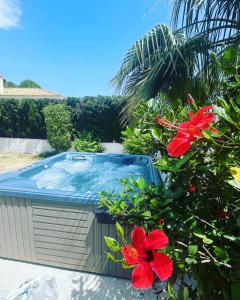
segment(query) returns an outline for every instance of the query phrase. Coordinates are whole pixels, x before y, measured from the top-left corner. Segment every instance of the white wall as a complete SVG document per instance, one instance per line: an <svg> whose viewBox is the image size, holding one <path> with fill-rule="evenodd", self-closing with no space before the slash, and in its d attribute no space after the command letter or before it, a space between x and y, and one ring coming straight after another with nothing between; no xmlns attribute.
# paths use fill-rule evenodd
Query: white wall
<svg viewBox="0 0 240 300"><path fill-rule="evenodd" d="M9 138L0 138L0 152L6 152L27 153L36 154L40 153L53 150L49 144L47 140L41 139L31 139ZM123 151L123 147L121 144L117 143L102 143L105 148L105 153L122 153Z"/></svg>
<svg viewBox="0 0 240 300"><path fill-rule="evenodd" d="M118 154L119 153L123 153L123 145L119 143L102 143L102 144L105 149L105 151L103 152L108 153L114 153Z"/></svg>
<svg viewBox="0 0 240 300"><path fill-rule="evenodd" d="M48 151L51 151L52 149L47 140L41 139L31 139L11 138L0 138L0 152L7 152L26 153L30 153L35 154Z"/></svg>

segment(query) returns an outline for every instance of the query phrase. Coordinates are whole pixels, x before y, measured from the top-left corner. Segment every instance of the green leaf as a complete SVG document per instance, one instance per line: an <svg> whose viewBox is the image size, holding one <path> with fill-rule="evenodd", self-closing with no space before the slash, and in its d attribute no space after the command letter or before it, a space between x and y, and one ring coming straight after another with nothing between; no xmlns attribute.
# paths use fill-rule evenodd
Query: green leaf
<svg viewBox="0 0 240 300"><path fill-rule="evenodd" d="M124 209L128 206L126 202L124 201L122 201L120 205L121 209Z"/></svg>
<svg viewBox="0 0 240 300"><path fill-rule="evenodd" d="M235 126L237 126L237 125L231 118L227 113L225 109L221 107L214 105L213 106L213 112L218 115L218 116L231 124Z"/></svg>
<svg viewBox="0 0 240 300"><path fill-rule="evenodd" d="M188 287L184 287L183 290L183 300L189 300L189 292Z"/></svg>
<svg viewBox="0 0 240 300"><path fill-rule="evenodd" d="M229 60L233 59L236 55L236 50L232 47L231 47L226 50L224 52L222 59L225 60L229 61Z"/></svg>
<svg viewBox="0 0 240 300"><path fill-rule="evenodd" d="M108 237L105 236L104 238L106 243L110 250L114 251L112 252L117 252L121 251L121 246L120 248L119 244L114 238Z"/></svg>
<svg viewBox="0 0 240 300"><path fill-rule="evenodd" d="M162 135L160 129L158 127L154 127L151 131L151 133L154 138L159 140L160 138L161 140Z"/></svg>
<svg viewBox="0 0 240 300"><path fill-rule="evenodd" d="M214 139L210 136L209 131L203 130L202 130L203 137L208 140L212 141Z"/></svg>
<svg viewBox="0 0 240 300"><path fill-rule="evenodd" d="M185 260L189 265L194 264L198 263L197 262L197 260L196 259L187 257Z"/></svg>
<svg viewBox="0 0 240 300"><path fill-rule="evenodd" d="M150 211L146 211L143 213L142 214L143 217L147 217L150 218L151 216L151 212Z"/></svg>
<svg viewBox="0 0 240 300"><path fill-rule="evenodd" d="M202 233L199 229L195 229L193 232L193 233L195 236L203 239L206 238L206 235Z"/></svg>
<svg viewBox="0 0 240 300"><path fill-rule="evenodd" d="M213 242L214 241L208 238L206 236L203 240L204 243L207 244L212 244Z"/></svg>
<svg viewBox="0 0 240 300"><path fill-rule="evenodd" d="M228 183L229 184L238 190L240 190L240 182L235 179L227 181Z"/></svg>
<svg viewBox="0 0 240 300"><path fill-rule="evenodd" d="M198 245L188 245L188 249L189 255L194 256L195 256L196 252L197 254L198 249Z"/></svg>
<svg viewBox="0 0 240 300"><path fill-rule="evenodd" d="M120 262L123 260L117 260L111 253L105 252L105 254L108 260L115 262Z"/></svg>
<svg viewBox="0 0 240 300"><path fill-rule="evenodd" d="M121 225L117 222L116 224L116 228L118 235L122 238L123 242L126 242L124 234L124 231Z"/></svg>
<svg viewBox="0 0 240 300"><path fill-rule="evenodd" d="M225 236L225 238L230 240L233 241L240 241L240 238L238 237L226 235L223 235L224 238Z"/></svg>
<svg viewBox="0 0 240 300"><path fill-rule="evenodd" d="M228 259L228 255L227 251L223 248L217 247L215 247L214 252L217 258L219 259L226 260Z"/></svg>
<svg viewBox="0 0 240 300"><path fill-rule="evenodd" d="M188 153L185 155L181 158L180 158L176 164L176 167L178 171L186 162L188 162L191 157L191 155L192 154Z"/></svg>
<svg viewBox="0 0 240 300"><path fill-rule="evenodd" d="M197 227L197 223L196 220L194 220L190 227L190 229L193 229Z"/></svg>
<svg viewBox="0 0 240 300"><path fill-rule="evenodd" d="M233 283L231 286L231 292L232 300L239 300L240 290L240 282L236 282L238 283Z"/></svg>
<svg viewBox="0 0 240 300"><path fill-rule="evenodd" d="M138 177L137 180L138 188L140 189L144 189L146 185L145 181L143 177Z"/></svg>

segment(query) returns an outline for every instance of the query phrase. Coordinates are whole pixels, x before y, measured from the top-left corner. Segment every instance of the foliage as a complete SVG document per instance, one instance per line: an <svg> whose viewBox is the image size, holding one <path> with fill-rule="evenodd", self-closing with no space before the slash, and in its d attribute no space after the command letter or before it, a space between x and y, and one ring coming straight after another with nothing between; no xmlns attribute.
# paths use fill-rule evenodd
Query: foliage
<svg viewBox="0 0 240 300"><path fill-rule="evenodd" d="M133 268L132 277L132 285L136 288L149 288L153 285L155 278L159 278L162 280L166 280L172 275L173 267L170 257L164 253L159 251L164 251L169 241L169 240L165 233L161 230L155 229L146 233L141 227L135 226L131 233L131 243L128 244L124 235L124 230L119 223L116 223L117 232L123 242L121 247L118 241L110 237L105 237L105 241L110 250L115 254L120 251L123 256L123 259L116 259L112 253L105 253L109 259L115 262L121 262L123 268Z"/></svg>
<svg viewBox="0 0 240 300"><path fill-rule="evenodd" d="M10 81L8 81L5 79L3 79L3 83L4 87L10 87L8 88L12 87L16 87L18 86L14 83Z"/></svg>
<svg viewBox="0 0 240 300"><path fill-rule="evenodd" d="M142 118L141 118L144 113L145 117L149 108L147 104L143 102L140 102L136 107L132 115L132 118L128 127L123 131L122 131L124 151L128 153L135 154L144 154L146 155L152 152L154 146L153 139L150 133L144 131L145 127L145 126L142 122Z"/></svg>
<svg viewBox="0 0 240 300"><path fill-rule="evenodd" d="M152 110L151 122L148 110L141 118L141 124L145 124L145 131L152 134L158 151L154 156L156 168L165 175L168 179L163 187L154 187L161 190L157 197L155 211L151 206L156 194L149 193L147 184L142 181L141 186L124 182L123 189L128 189L119 195L102 193L101 204L106 207L109 213L115 215L119 222L125 223L127 218L128 224L144 226L145 230L151 230L156 225L156 220L161 220L159 224L170 238L170 244L169 251L174 263L175 273L169 281L167 290L173 295L168 299L177 299L172 288L177 276L187 273L197 281L197 288L187 285L184 293L189 295L185 299L236 299L240 285L240 251L239 224L240 216L240 124L240 100L239 96L240 88L239 63L231 59L235 52L227 50L219 62L222 66L224 72L228 73L228 79L223 83L220 95L214 105L209 107L208 115L199 115L200 107L192 98L188 97L189 103L185 105L180 102L174 109L168 106L158 108L159 99L149 101L149 106ZM170 155L168 146L177 133L180 139L185 138L190 140L190 146L180 158L170 151ZM166 202L162 215L160 204ZM146 216L142 216L144 209L149 210ZM121 220L119 216L127 214ZM144 195L142 185L146 191ZM212 122L206 123L206 119Z"/></svg>
<svg viewBox="0 0 240 300"><path fill-rule="evenodd" d="M45 139L47 136L45 122L44 124L43 108L50 104L56 104L60 101L67 106L70 111L73 124L73 131L76 136L84 130L89 131L93 134L93 136L105 142L120 141L121 131L124 127L120 124L119 117L124 101L124 99L117 97L109 97L97 96L99 97L75 98L70 98L67 100L56 100L48 99L34 100L28 99L24 100L8 99L0 99L0 136L3 137L30 138L40 138Z"/></svg>
<svg viewBox="0 0 240 300"><path fill-rule="evenodd" d="M102 146L100 142L93 138L92 134L87 132L82 132L79 137L74 140L74 149L79 152L102 152L104 151L104 147Z"/></svg>
<svg viewBox="0 0 240 300"><path fill-rule="evenodd" d="M31 80L28 79L26 80L21 81L19 85L16 84L10 81L7 81L5 78L4 81L4 87L9 88L13 87L30 88L41 88L41 86L35 82Z"/></svg>
<svg viewBox="0 0 240 300"><path fill-rule="evenodd" d="M150 134L148 133L143 133L137 128L127 127L125 131L122 132L123 137L123 141L124 151L128 153L135 154L141 154L145 155L150 153L152 149L152 138Z"/></svg>
<svg viewBox="0 0 240 300"><path fill-rule="evenodd" d="M99 96L95 97L85 97L78 99L68 98L68 104L72 109L72 116L73 126L75 130L76 137L80 132L84 131L91 132L93 135L95 137L102 141L107 142L120 141L121 135L121 131L123 127L120 123L120 113L125 103L124 99L120 97Z"/></svg>
<svg viewBox="0 0 240 300"><path fill-rule="evenodd" d="M215 52L218 59L221 57L223 52L230 47L234 46L238 47L240 38L240 27L239 22L240 8L238 0L224 0L220 1L216 0L175 0L172 14L173 24L172 28L161 24L156 26L137 41L133 45L128 51L124 58L120 69L112 81L117 91L121 92L128 97L132 109L140 99L149 99L156 96L161 91L165 92L172 100L180 99L185 101L185 94L190 93L201 102L210 97L218 91L223 73L217 67L216 60L212 56L212 52Z"/></svg>
<svg viewBox="0 0 240 300"><path fill-rule="evenodd" d="M38 158L41 159L43 159L51 157L58 154L58 151L54 150L53 151L49 151L41 152L42 153L38 154Z"/></svg>
<svg viewBox="0 0 240 300"><path fill-rule="evenodd" d="M46 138L46 129L43 116L42 109L49 104L57 103L57 101L44 99L40 100L24 100L4 99L0 99L0 136L3 137L28 138Z"/></svg>
<svg viewBox="0 0 240 300"><path fill-rule="evenodd" d="M163 185L157 186L146 182L142 176L136 179L121 178L122 191L118 194L114 192L108 193L102 191L99 195L99 208L105 208L108 213L113 216L113 220L118 220L123 223L128 224L128 223L141 226L147 231L155 228L161 219L171 215L171 212L168 205L173 201L173 194L166 191Z"/></svg>
<svg viewBox="0 0 240 300"><path fill-rule="evenodd" d="M41 86L35 82L31 80L27 79L22 81L21 82L19 85L19 87L26 88L41 88Z"/></svg>
<svg viewBox="0 0 240 300"><path fill-rule="evenodd" d="M55 105L50 105L44 108L43 112L45 120L47 131L47 137L49 142L52 147L58 151L64 151L69 149L71 145L71 132L72 128L71 121L71 115L69 111L65 105L63 104L53 104Z"/></svg>

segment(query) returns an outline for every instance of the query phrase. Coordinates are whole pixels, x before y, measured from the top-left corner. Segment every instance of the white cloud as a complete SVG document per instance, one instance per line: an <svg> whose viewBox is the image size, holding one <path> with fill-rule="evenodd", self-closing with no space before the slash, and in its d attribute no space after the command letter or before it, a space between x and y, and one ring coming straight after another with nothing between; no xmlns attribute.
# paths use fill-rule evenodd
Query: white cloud
<svg viewBox="0 0 240 300"><path fill-rule="evenodd" d="M0 28L8 29L9 28L16 27L19 25L20 19L22 12L21 13L21 8L19 0L0 0Z"/></svg>

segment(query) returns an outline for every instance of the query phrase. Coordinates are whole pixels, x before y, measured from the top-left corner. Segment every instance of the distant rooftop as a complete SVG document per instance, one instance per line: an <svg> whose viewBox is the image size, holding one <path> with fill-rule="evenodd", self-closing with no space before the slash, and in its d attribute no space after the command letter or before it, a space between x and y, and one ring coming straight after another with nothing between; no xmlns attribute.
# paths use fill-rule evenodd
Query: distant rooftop
<svg viewBox="0 0 240 300"><path fill-rule="evenodd" d="M66 97L57 93L42 89L43 88L25 88L13 87L9 88L3 86L3 78L0 74L0 98L22 99L26 98L31 99L42 99L47 98L64 100Z"/></svg>
<svg viewBox="0 0 240 300"><path fill-rule="evenodd" d="M39 88L20 88L16 87L14 88L4 88L4 90L2 94L0 94L0 97L5 98L16 98L14 97L21 98L32 98L30 97L39 98L52 98L59 99L63 99L67 98L59 94L46 90Z"/></svg>

